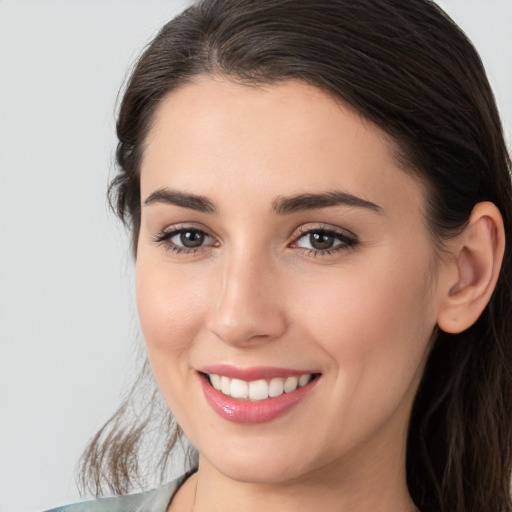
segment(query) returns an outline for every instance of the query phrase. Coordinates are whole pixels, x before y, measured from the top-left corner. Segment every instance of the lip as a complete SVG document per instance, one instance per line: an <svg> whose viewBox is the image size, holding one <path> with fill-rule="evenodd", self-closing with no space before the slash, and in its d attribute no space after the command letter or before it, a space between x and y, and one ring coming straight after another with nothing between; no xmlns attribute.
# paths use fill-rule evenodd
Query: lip
<svg viewBox="0 0 512 512"><path fill-rule="evenodd" d="M289 393L259 401L252 401L234 398L230 397L215 389L210 383L206 375L199 373L197 375L206 400L212 409L220 416L226 420L241 424L256 424L269 422L283 415L302 401L318 382L318 377L311 380L308 384ZM297 376L309 372L297 372L290 369L291 374L285 375L281 372L278 376ZM241 373L237 372L229 374L220 372L220 374L233 378L240 378ZM254 374L261 378L263 368L255 368L248 372L253 376L252 370L256 370ZM269 372L276 377L276 373Z"/></svg>
<svg viewBox="0 0 512 512"><path fill-rule="evenodd" d="M240 379L248 382L262 379L267 380L281 377L285 378L290 377L299 377L305 374L315 374L319 372L308 370L301 370L273 367L253 367L245 368L222 364L217 365L211 365L202 367L198 369L199 372L224 376L234 379Z"/></svg>

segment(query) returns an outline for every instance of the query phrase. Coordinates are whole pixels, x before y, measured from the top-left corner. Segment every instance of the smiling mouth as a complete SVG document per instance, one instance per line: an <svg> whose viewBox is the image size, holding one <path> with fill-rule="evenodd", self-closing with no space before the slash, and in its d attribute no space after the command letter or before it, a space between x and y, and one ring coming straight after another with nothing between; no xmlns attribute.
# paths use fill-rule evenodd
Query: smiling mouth
<svg viewBox="0 0 512 512"><path fill-rule="evenodd" d="M202 373L205 379L218 391L227 396L238 399L252 401L261 401L270 398L275 398L287 393L291 393L308 384L313 380L319 377L320 374L310 373L303 374L299 376L291 376L282 378L278 377L270 379L260 379L251 381L247 381L216 374Z"/></svg>

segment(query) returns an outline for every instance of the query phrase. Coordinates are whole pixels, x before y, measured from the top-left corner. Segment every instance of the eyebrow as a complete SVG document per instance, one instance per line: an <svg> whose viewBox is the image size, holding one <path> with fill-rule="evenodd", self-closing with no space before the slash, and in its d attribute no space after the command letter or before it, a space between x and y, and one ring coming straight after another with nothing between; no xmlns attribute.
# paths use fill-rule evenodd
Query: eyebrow
<svg viewBox="0 0 512 512"><path fill-rule="evenodd" d="M325 193L305 194L300 194L295 196L285 197L278 197L272 204L272 211L277 214L282 215L302 211L314 210L341 205L368 209L377 213L382 214L382 208L376 204L343 191L330 191ZM160 188L149 195L144 202L144 206L148 206L157 203L171 204L205 213L217 213L218 211L214 203L204 196L192 194L166 188Z"/></svg>
<svg viewBox="0 0 512 512"><path fill-rule="evenodd" d="M374 203L343 191L330 191L325 193L311 194L302 194L290 197L279 197L273 203L272 210L278 214L284 214L302 211L313 210L342 205L353 207L364 208L371 210L382 215L382 207Z"/></svg>
<svg viewBox="0 0 512 512"><path fill-rule="evenodd" d="M217 211L216 207L210 200L203 196L196 195L182 192L166 188L162 188L155 191L148 196L144 202L144 206L148 206L157 203L170 204L206 213L216 213Z"/></svg>

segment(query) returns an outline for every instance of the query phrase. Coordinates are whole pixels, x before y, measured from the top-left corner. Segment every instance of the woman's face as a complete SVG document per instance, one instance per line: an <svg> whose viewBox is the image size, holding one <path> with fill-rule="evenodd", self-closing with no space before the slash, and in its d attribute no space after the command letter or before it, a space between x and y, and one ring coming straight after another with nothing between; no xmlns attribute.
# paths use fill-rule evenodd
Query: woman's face
<svg viewBox="0 0 512 512"><path fill-rule="evenodd" d="M375 468L404 463L405 439L412 401L420 379L439 308L440 296L433 247L424 219L425 199L423 185L400 169L393 155L393 145L380 129L315 88L294 80L261 88L204 78L169 94L160 105L148 138L141 169L142 214L136 268L138 311L152 367L163 396L187 435L198 449L205 464L238 481L281 482L326 469Z"/></svg>

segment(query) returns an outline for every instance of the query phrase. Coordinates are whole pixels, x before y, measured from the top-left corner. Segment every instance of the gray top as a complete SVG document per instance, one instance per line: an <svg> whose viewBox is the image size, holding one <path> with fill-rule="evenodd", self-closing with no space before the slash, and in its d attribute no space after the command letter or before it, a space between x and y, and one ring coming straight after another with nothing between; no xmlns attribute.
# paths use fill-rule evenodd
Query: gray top
<svg viewBox="0 0 512 512"><path fill-rule="evenodd" d="M169 483L151 491L135 494L104 498L99 498L95 500L77 503L52 509L46 512L166 512L174 495L179 487L186 479L188 475L183 476Z"/></svg>

